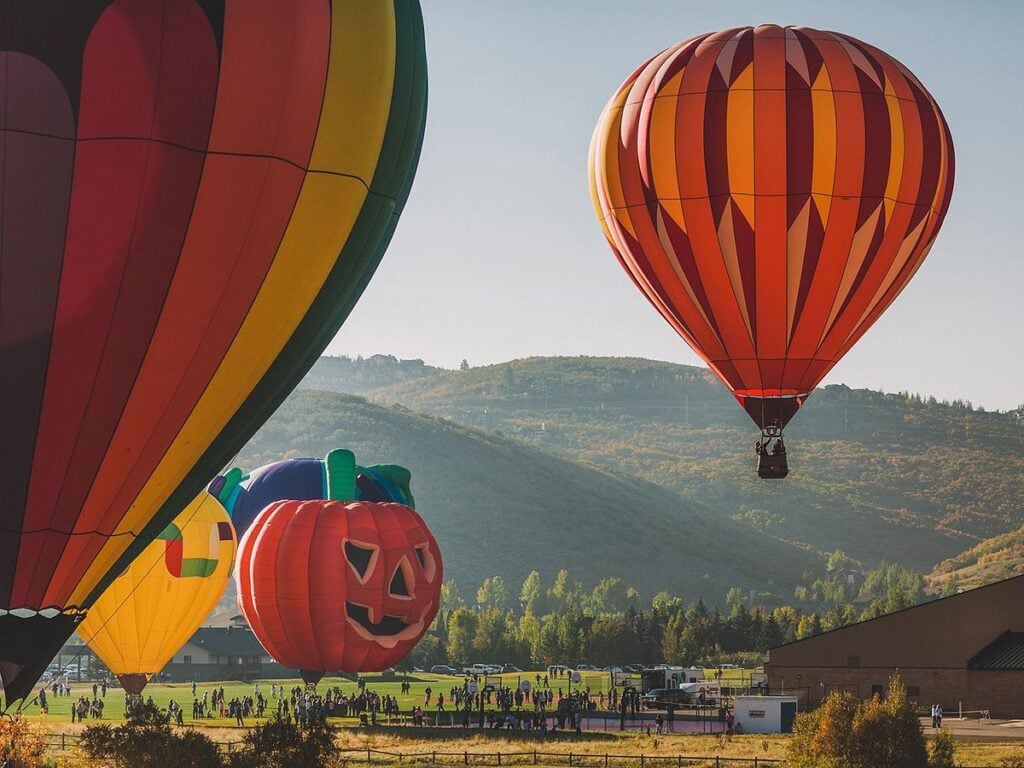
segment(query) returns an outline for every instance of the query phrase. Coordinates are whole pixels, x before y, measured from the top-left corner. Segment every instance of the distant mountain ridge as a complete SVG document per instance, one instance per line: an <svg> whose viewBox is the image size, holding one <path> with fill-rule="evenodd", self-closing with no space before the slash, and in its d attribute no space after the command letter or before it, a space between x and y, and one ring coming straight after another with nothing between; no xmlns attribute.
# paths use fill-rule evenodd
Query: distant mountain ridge
<svg viewBox="0 0 1024 768"><path fill-rule="evenodd" d="M237 457L235 464L247 470L284 457L322 456L335 447L351 448L361 463L394 462L410 468L418 507L437 537L445 557L445 576L455 578L464 590L475 589L485 577L501 575L515 595L530 570L538 570L548 583L562 567L590 588L603 578L621 576L626 584L637 586L646 599L666 589L691 599L701 596L719 602L730 586L762 590L774 583L787 594L805 570L819 566L818 556L755 531L650 482L555 457L516 440L397 407L384 408L354 396L318 391L296 391Z"/></svg>
<svg viewBox="0 0 1024 768"><path fill-rule="evenodd" d="M632 358L535 358L459 371L428 370L418 362L374 357L372 380L356 374L361 365L338 366L325 358L313 368L317 387L361 393L380 405L396 404L465 424L509 434L568 459L586 461L646 479L758 531L822 552L840 548L870 566L888 559L923 571L983 540L1015 529L1024 522L1024 429L1015 414L984 413L964 403L941 404L932 399L831 386L814 393L786 433L793 472L785 482L760 481L754 476L752 444L757 431L721 384L706 369Z"/></svg>

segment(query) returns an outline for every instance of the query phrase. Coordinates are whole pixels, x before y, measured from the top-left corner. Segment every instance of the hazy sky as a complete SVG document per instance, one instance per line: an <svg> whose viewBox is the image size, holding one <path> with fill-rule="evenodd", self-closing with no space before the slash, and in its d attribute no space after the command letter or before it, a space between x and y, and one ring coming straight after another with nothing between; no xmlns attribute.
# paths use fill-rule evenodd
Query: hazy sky
<svg viewBox="0 0 1024 768"><path fill-rule="evenodd" d="M428 123L422 157L413 191L393 242L362 300L328 350L329 354L389 354L453 368L465 357L473 366L533 355L626 355L697 364L700 360L645 301L618 265L597 224L588 194L586 160L591 131L606 101L634 68L665 46L702 32L755 23L797 24L846 32L882 48L911 68L939 102L951 128L958 158L952 205L932 253L906 291L825 380L893 391L906 389L947 398L965 398L989 408L1010 408L1024 402L1024 311L1021 233L1024 211L1019 192L1024 180L1024 97L1020 61L1024 2L943 2L939 0L871 2L675 0L423 0L429 69Z"/></svg>

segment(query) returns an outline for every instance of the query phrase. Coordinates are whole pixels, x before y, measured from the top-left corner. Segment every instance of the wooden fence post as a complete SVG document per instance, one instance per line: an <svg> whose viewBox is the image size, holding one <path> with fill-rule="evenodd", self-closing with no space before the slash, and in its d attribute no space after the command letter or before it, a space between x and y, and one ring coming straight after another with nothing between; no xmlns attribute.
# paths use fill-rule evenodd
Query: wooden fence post
<svg viewBox="0 0 1024 768"><path fill-rule="evenodd" d="M367 760L368 764L372 763L372 759L371 750L370 748L367 748Z"/></svg>

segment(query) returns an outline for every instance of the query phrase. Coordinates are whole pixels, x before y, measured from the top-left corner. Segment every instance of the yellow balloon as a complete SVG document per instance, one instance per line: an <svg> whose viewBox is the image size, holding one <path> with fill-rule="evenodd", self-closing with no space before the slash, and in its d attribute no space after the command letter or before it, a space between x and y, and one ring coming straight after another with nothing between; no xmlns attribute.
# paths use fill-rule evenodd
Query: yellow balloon
<svg viewBox="0 0 1024 768"><path fill-rule="evenodd" d="M231 575L237 546L236 535L228 514L216 498L203 490L110 586L95 603L76 631L118 678L128 693L139 693L153 675L160 671L197 629L223 594Z"/></svg>

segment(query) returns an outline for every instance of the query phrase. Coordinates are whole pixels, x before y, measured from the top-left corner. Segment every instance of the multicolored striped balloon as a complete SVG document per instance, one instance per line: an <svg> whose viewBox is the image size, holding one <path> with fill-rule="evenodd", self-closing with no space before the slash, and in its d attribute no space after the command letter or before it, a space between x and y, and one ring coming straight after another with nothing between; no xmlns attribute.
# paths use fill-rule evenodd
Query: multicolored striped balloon
<svg viewBox="0 0 1024 768"><path fill-rule="evenodd" d="M103 590L209 481L288 394L335 333L370 279L388 242L410 189L425 126L426 74L421 12L417 0L88 0L17 3L0 3L0 130L4 137L0 290L0 447L0 488L0 672L9 700L24 696L75 623Z"/></svg>
<svg viewBox="0 0 1024 768"><path fill-rule="evenodd" d="M697 36L663 51L635 70L609 102L597 126L591 146L590 181L593 202L610 245L635 283L662 315L719 376L759 426L784 426L819 382L901 292L926 257L946 214L953 187L954 155L950 131L934 99L908 69L886 53L844 34L763 24Z"/></svg>

